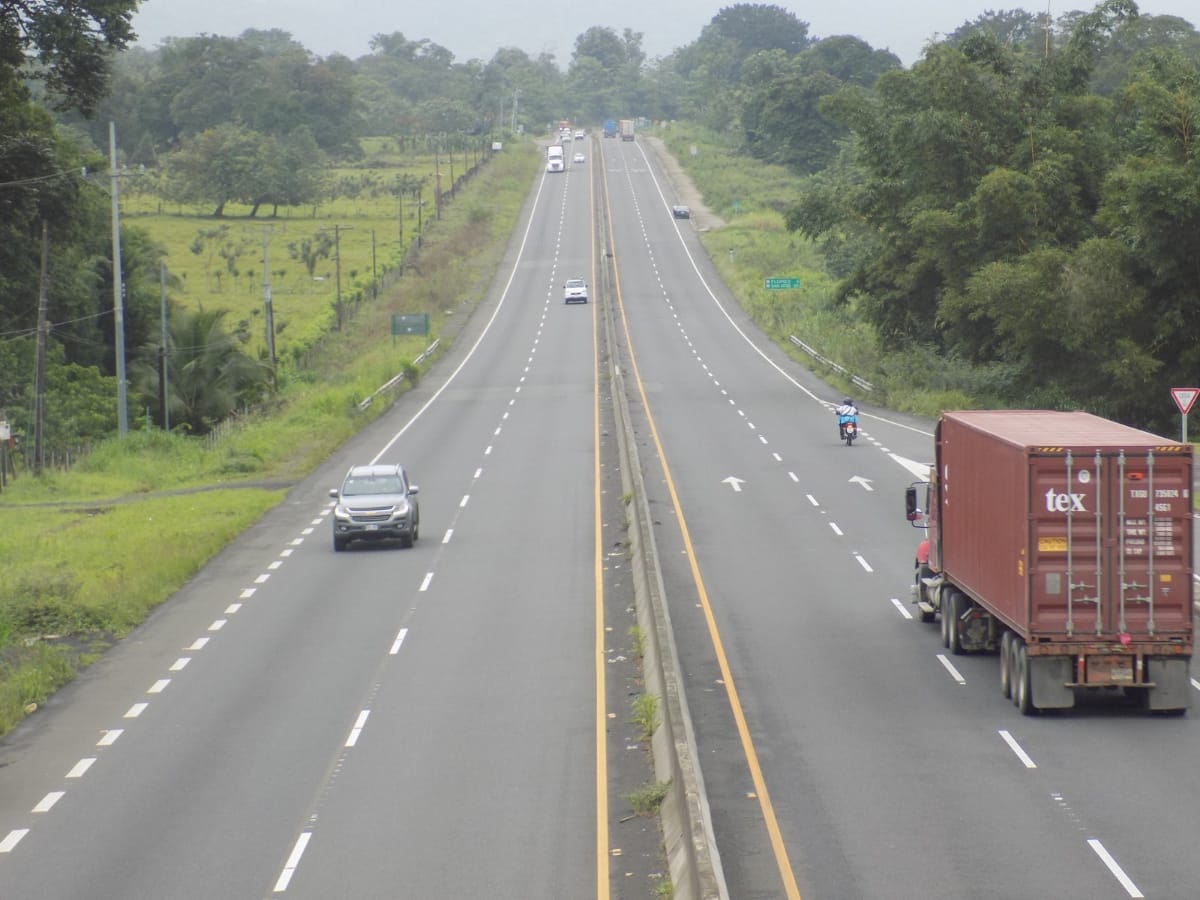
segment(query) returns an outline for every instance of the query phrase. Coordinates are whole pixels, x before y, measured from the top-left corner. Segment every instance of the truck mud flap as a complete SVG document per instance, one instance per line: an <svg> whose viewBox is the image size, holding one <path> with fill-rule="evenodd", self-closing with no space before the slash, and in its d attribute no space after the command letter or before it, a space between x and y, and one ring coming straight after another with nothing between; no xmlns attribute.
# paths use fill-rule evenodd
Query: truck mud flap
<svg viewBox="0 0 1200 900"><path fill-rule="evenodd" d="M1192 689L1190 681L1190 658L1159 659L1149 658L1145 661L1147 681L1154 683L1154 687L1149 690L1147 703L1149 710L1159 710L1184 711L1190 707Z"/></svg>
<svg viewBox="0 0 1200 900"><path fill-rule="evenodd" d="M1069 709L1075 705L1075 693L1069 685L1073 677L1072 658L1063 656L1028 657L1029 676L1032 704L1039 709Z"/></svg>

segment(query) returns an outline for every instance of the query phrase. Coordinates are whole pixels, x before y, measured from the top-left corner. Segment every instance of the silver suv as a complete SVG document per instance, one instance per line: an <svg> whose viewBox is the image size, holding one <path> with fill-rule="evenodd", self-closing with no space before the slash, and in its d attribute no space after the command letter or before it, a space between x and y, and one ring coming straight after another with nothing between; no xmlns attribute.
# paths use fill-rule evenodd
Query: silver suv
<svg viewBox="0 0 1200 900"><path fill-rule="evenodd" d="M416 497L419 488L410 482L404 468L399 465L368 465L351 467L340 488L330 489L330 496L337 500L333 513L333 544L335 551L343 551L354 539L371 540L398 539L403 547L411 547L419 537L419 507Z"/></svg>

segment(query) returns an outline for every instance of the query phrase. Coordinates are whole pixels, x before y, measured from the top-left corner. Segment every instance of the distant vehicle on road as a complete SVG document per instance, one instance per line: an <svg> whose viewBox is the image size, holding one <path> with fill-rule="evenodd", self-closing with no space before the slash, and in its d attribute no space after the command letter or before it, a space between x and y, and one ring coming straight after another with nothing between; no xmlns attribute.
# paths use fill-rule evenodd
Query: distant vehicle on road
<svg viewBox="0 0 1200 900"><path fill-rule="evenodd" d="M635 138L635 120L631 119L622 119L619 124L621 141L633 141Z"/></svg>
<svg viewBox="0 0 1200 900"><path fill-rule="evenodd" d="M576 130L574 133L574 140L579 141L584 140L585 136L585 132L582 130Z"/></svg>
<svg viewBox="0 0 1200 900"><path fill-rule="evenodd" d="M603 125L603 138L615 138L618 133L618 124L616 120L610 119L606 119Z"/></svg>
<svg viewBox="0 0 1200 900"><path fill-rule="evenodd" d="M672 213L674 218L681 219L690 219L690 209L687 205L677 204L672 207Z"/></svg>
<svg viewBox="0 0 1200 900"><path fill-rule="evenodd" d="M547 154L547 172L560 172L564 171L564 158L562 144L553 144L548 147Z"/></svg>
<svg viewBox="0 0 1200 900"><path fill-rule="evenodd" d="M577 164L585 162L585 156L582 152L578 152L574 154L573 163Z"/></svg>
<svg viewBox="0 0 1200 900"><path fill-rule="evenodd" d="M375 540L398 539L403 547L411 547L419 538L419 506L417 501L418 487L409 481L407 473L400 464L354 466L347 473L340 488L330 489L330 496L337 500L332 514L334 551L344 551L352 540Z"/></svg>
<svg viewBox="0 0 1200 900"><path fill-rule="evenodd" d="M588 302L588 289L586 280L580 277L568 279L564 286L564 302L567 304Z"/></svg>

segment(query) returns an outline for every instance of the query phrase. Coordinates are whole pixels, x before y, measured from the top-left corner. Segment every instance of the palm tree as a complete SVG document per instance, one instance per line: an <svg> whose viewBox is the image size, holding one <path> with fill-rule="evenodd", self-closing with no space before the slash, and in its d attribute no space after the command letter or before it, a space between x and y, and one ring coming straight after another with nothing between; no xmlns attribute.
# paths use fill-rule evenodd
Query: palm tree
<svg viewBox="0 0 1200 900"><path fill-rule="evenodd" d="M168 322L167 372L168 402L171 427L184 427L192 434L204 434L238 410L261 399L270 391L271 369L268 365L249 356L241 350L237 337L225 329L226 310L199 310L174 310ZM158 366L159 346L145 346L135 369L135 383L144 404L157 411L160 425L159 394L160 372Z"/></svg>

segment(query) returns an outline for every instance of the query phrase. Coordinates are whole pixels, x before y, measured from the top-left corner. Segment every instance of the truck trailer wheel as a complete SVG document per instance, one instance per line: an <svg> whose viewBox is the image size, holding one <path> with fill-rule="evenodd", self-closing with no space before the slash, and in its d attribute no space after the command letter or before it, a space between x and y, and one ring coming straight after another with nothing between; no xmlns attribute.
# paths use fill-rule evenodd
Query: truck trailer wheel
<svg viewBox="0 0 1200 900"><path fill-rule="evenodd" d="M1013 668L1011 676L1013 680L1012 687L1012 696L1014 704L1023 715L1032 715L1037 711L1032 700L1032 692L1030 688L1030 674L1026 647L1023 641L1018 638L1012 641L1013 652L1012 657Z"/></svg>
<svg viewBox="0 0 1200 900"><path fill-rule="evenodd" d="M1002 692L1005 698L1011 698L1012 694L1011 659L1011 650L1012 632L1005 630L1001 638L999 655L1000 659L1000 680Z"/></svg>
<svg viewBox="0 0 1200 900"><path fill-rule="evenodd" d="M964 653L961 640L960 630L961 620L968 608L968 601L966 596L959 591L953 590L949 597L949 620L947 628L948 644L951 654L960 655Z"/></svg>

